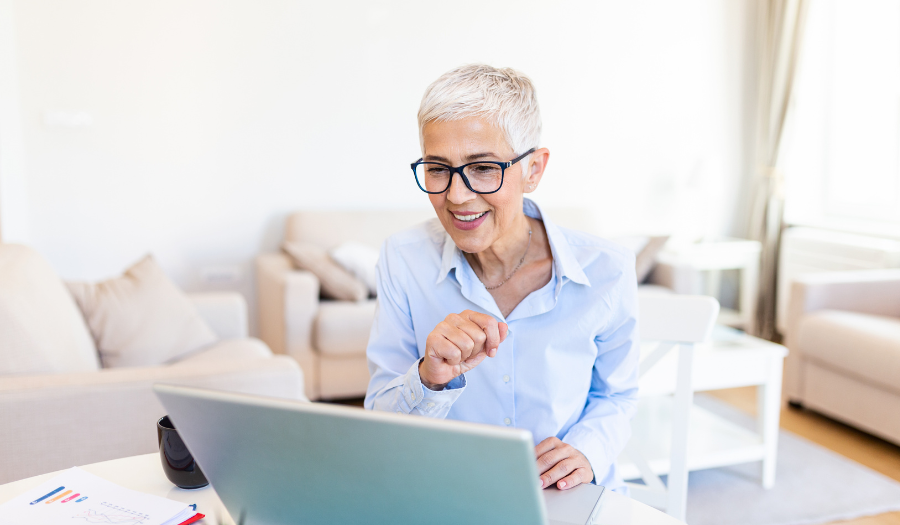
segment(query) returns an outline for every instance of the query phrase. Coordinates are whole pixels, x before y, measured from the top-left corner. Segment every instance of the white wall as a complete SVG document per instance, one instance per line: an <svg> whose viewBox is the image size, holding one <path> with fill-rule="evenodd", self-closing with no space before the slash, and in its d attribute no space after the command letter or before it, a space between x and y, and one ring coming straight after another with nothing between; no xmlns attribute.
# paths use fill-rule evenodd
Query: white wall
<svg viewBox="0 0 900 525"><path fill-rule="evenodd" d="M18 73L15 22L13 0L0 0L0 242L28 241L29 237L29 217L26 172L24 164L25 151L22 124Z"/></svg>
<svg viewBox="0 0 900 525"><path fill-rule="evenodd" d="M551 165L535 198L543 204L592 206L609 235L638 232L673 232L685 235L733 233L744 162L743 130L745 12L749 2L706 0L622 2L478 1L347 1L341 2L174 0L143 2L112 0L14 0L16 70L24 136L23 166L27 166L27 203L16 210L27 225L27 240L68 279L98 279L115 275L146 252L153 252L178 284L191 291L216 287L200 279L203 267L239 266L242 280L224 287L241 290L253 301L252 256L277 248L285 214L299 208L428 206L426 198L415 186L407 165L419 156L415 114L425 85L452 66L477 61L520 68L536 81L544 118L544 145L551 149Z"/></svg>

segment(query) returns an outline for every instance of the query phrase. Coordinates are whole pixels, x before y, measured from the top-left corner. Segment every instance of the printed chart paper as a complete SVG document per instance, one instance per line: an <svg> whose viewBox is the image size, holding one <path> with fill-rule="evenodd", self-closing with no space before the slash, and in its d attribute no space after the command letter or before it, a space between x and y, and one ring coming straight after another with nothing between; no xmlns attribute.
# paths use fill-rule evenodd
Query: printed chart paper
<svg viewBox="0 0 900 525"><path fill-rule="evenodd" d="M194 508L183 503L125 488L75 467L0 506L0 523L7 525L84 525L91 524L114 525L176 525L188 519L195 514Z"/></svg>

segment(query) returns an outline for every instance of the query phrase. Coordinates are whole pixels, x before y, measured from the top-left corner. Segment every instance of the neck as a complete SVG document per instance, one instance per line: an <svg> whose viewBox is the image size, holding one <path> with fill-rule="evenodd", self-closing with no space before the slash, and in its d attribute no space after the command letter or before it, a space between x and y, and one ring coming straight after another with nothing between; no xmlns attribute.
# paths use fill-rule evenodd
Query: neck
<svg viewBox="0 0 900 525"><path fill-rule="evenodd" d="M531 227L529 220L523 213L509 229L507 234L498 239L484 251L473 254L466 254L472 264L480 269L483 282L494 282L502 280L520 263L529 241L529 231Z"/></svg>

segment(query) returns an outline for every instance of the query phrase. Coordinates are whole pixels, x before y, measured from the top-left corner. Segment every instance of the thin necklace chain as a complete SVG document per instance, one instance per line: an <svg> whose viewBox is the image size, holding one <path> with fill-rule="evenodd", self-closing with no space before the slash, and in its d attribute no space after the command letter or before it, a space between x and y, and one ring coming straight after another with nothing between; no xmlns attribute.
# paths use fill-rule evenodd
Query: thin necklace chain
<svg viewBox="0 0 900 525"><path fill-rule="evenodd" d="M498 284L494 286L488 286L482 281L479 276L479 279L488 291L496 289L500 287L510 280L522 265L529 250L532 236L532 231L530 228L528 234L529 234L528 243L525 251L518 264L512 271L503 281Z"/></svg>

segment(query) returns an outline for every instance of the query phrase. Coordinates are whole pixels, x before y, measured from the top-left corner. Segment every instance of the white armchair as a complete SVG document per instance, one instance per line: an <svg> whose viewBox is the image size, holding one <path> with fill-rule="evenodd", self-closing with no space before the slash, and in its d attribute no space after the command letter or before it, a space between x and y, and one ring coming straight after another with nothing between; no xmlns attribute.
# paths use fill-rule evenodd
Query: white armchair
<svg viewBox="0 0 900 525"><path fill-rule="evenodd" d="M900 270L865 270L856 271L818 273L802 276L792 283L785 345L791 350L785 364L785 395L791 401L840 420L900 445L900 316Z"/></svg>
<svg viewBox="0 0 900 525"><path fill-rule="evenodd" d="M282 253L261 254L256 260L260 337L276 354L287 354L296 359L304 371L307 396L311 399L330 399L364 396L368 385L369 375L365 352L377 302L373 299L359 302L320 300L320 286L317 277L310 272L295 270L289 257ZM376 249L392 234L434 217L433 210L363 210L359 211L305 211L292 214L287 221L284 240L308 242L330 249L346 241L354 241L366 244Z"/></svg>

